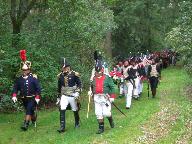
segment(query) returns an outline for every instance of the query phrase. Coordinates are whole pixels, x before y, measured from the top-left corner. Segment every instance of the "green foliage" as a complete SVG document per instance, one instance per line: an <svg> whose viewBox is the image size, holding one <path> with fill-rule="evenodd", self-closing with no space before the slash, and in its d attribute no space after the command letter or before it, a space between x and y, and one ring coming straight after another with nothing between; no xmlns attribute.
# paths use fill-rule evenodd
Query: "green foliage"
<svg viewBox="0 0 192 144"><path fill-rule="evenodd" d="M192 2L190 1L184 1L180 3L179 4L179 12L180 10L179 16L176 21L177 25L177 26L172 29L167 35L166 39L173 48L174 49L181 54L183 63L185 68L191 76L192 74L192 36L192 19L191 21L192 15L191 13L192 9Z"/></svg>
<svg viewBox="0 0 192 144"><path fill-rule="evenodd" d="M167 46L164 40L165 35L170 29L170 28L174 26L174 20L177 15L177 11L176 13L177 7L174 5L172 8L169 6L171 2L164 0L155 1L155 0L131 0L127 1L118 1L115 6L112 6L115 16L115 21L119 27L113 32L114 52L116 54L124 55L126 58L130 52L134 53L141 52L146 52L147 50L152 51L157 51L162 49ZM177 2L172 2L176 3L177 6ZM121 51L118 50L121 49Z"/></svg>

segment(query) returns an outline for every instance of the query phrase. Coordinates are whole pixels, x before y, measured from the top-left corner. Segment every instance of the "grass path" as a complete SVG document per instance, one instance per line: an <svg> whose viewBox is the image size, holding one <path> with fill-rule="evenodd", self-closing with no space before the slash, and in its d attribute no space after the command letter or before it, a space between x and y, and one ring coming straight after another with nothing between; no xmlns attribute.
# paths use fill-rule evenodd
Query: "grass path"
<svg viewBox="0 0 192 144"><path fill-rule="evenodd" d="M192 143L192 108L191 104L185 96L184 92L184 88L189 79L185 72L179 68L169 68L163 71L161 84L159 86L156 99L147 98L147 88L145 84L144 91L141 99L138 101L133 100L132 107L129 111L125 109L125 99L118 99L114 102L126 113L127 117L125 117L118 112L114 107L113 110L113 115L115 122L115 129L110 129L108 121L105 121L105 133L101 135L96 135L97 127L97 123L93 107L92 105L88 120L86 117L87 97L82 98L82 110L80 111L81 123L81 127L78 129L74 129L74 119L73 114L70 110L66 112L67 120L66 126L67 130L65 134L58 134L56 131L59 126L59 113L57 109L46 110L39 112L39 118L37 128L37 130L31 126L27 132L22 132L19 128L21 124L23 115L22 113L6 114L0 114L0 144L71 144L69 143L78 144L85 144L89 143L100 144L114 144L118 143L122 144L139 143L188 143Z"/></svg>

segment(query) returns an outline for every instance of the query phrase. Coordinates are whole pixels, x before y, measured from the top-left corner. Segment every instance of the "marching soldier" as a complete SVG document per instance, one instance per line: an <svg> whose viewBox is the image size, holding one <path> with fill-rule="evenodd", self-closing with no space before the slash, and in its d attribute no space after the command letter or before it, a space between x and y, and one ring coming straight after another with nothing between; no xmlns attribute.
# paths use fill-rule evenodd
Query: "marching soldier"
<svg viewBox="0 0 192 144"><path fill-rule="evenodd" d="M20 128L25 131L28 129L29 123L31 120L34 124L36 120L35 111L34 113L35 108L39 102L40 100L40 96L41 90L39 82L36 75L32 74L31 71L31 63L30 61L26 61L26 52L25 50L21 50L20 53L20 57L22 61L21 64L22 73L23 73L16 81L13 88L12 99L14 103L17 102L17 93L20 92L19 98L21 98L26 112L24 120L24 125Z"/></svg>
<svg viewBox="0 0 192 144"><path fill-rule="evenodd" d="M114 92L115 90L114 84L112 78L105 74L104 73L104 69L100 60L97 60L95 68L95 72L91 85L92 91L89 91L88 94L90 96L94 95L93 96L94 101L95 105L95 113L98 121L99 127L97 134L100 134L104 132L104 117L108 117L107 118L109 121L111 128L114 128L114 124L111 111L111 104L114 100L115 96Z"/></svg>
<svg viewBox="0 0 192 144"><path fill-rule="evenodd" d="M56 131L60 132L58 133L63 133L65 130L65 113L67 109L71 109L73 111L75 120L75 128L77 128L80 126L79 121L80 121L79 114L80 104L78 100L79 99L79 95L81 88L81 82L79 77L79 73L76 72L72 70L71 69L70 65L66 62L65 58L62 58L62 71L58 76L58 93L57 104L61 103L60 104L60 129Z"/></svg>
<svg viewBox="0 0 192 144"><path fill-rule="evenodd" d="M133 78L135 78L133 80L135 88L134 86L133 89L133 98L137 100L138 100L139 96L139 84L140 82L138 70L139 68L137 61L137 59L136 58L132 58L131 62L133 70L133 76L134 74Z"/></svg>
<svg viewBox="0 0 192 144"><path fill-rule="evenodd" d="M122 68L121 84L120 90L120 94L122 94L123 93L126 97L127 99L128 86L127 88L126 81L123 79L125 78L129 75L128 74L127 72L129 67L129 63L128 60L124 60ZM131 96L132 98L132 95Z"/></svg>
<svg viewBox="0 0 192 144"><path fill-rule="evenodd" d="M139 59L138 62L138 67L139 79L139 83L138 88L139 96L141 96L143 89L143 82L146 76L145 69L145 68L141 59Z"/></svg>
<svg viewBox="0 0 192 144"><path fill-rule="evenodd" d="M124 95L124 84L123 83L124 81L122 73L123 69L123 62L119 61L119 62L117 66L117 70L119 74L119 81L118 85L119 89L119 94L120 94L119 98L122 98Z"/></svg>
<svg viewBox="0 0 192 144"><path fill-rule="evenodd" d="M130 109L132 100L133 92L134 94L135 83L134 79L136 78L135 74L135 70L134 72L133 67L128 60L125 60L124 63L123 73L124 77L124 85L126 97L126 109Z"/></svg>
<svg viewBox="0 0 192 144"><path fill-rule="evenodd" d="M111 77L116 85L120 84L119 83L119 82L121 75L121 71L120 73L117 69L117 65L115 66L114 66L112 71L109 73L110 77Z"/></svg>
<svg viewBox="0 0 192 144"><path fill-rule="evenodd" d="M152 64L148 66L148 73L147 75L149 80L152 93L152 97L154 98L156 94L156 90L158 83L158 81L161 76L161 72L160 65L158 65L155 59L152 59Z"/></svg>

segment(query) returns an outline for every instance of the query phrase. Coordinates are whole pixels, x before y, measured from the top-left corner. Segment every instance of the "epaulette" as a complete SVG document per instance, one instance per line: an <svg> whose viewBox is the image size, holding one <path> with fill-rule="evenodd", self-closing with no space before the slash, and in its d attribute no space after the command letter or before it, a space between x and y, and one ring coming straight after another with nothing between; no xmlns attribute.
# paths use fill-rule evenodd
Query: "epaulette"
<svg viewBox="0 0 192 144"><path fill-rule="evenodd" d="M37 79L38 78L36 74L32 74L33 77Z"/></svg>
<svg viewBox="0 0 192 144"><path fill-rule="evenodd" d="M60 76L62 72L60 72L57 76L59 79L59 75Z"/></svg>
<svg viewBox="0 0 192 144"><path fill-rule="evenodd" d="M75 76L80 77L80 73L75 71L71 71L73 72Z"/></svg>

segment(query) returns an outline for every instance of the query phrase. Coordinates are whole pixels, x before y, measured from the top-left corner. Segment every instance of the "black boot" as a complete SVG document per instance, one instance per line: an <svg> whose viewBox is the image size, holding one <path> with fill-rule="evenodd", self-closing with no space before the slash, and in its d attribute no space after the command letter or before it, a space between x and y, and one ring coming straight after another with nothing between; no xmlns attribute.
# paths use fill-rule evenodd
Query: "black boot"
<svg viewBox="0 0 192 144"><path fill-rule="evenodd" d="M99 124L99 128L96 134L100 134L104 132L104 122L100 122Z"/></svg>
<svg viewBox="0 0 192 144"><path fill-rule="evenodd" d="M156 89L153 89L152 92L152 98L155 98L156 94Z"/></svg>
<svg viewBox="0 0 192 144"><path fill-rule="evenodd" d="M29 125L29 121L27 121L25 120L22 127L20 128L24 131L26 131L27 130Z"/></svg>
<svg viewBox="0 0 192 144"><path fill-rule="evenodd" d="M107 117L109 121L109 123L112 129L113 127L114 129L114 122L112 116L111 117Z"/></svg>
<svg viewBox="0 0 192 144"><path fill-rule="evenodd" d="M35 115L34 114L31 118L31 121L32 125L36 126L36 119L37 119Z"/></svg>
<svg viewBox="0 0 192 144"><path fill-rule="evenodd" d="M60 133L63 133L65 130L65 110L60 110L60 129L56 130Z"/></svg>
<svg viewBox="0 0 192 144"><path fill-rule="evenodd" d="M75 128L79 128L80 127L79 120L80 120L78 111L74 111L75 123Z"/></svg>

